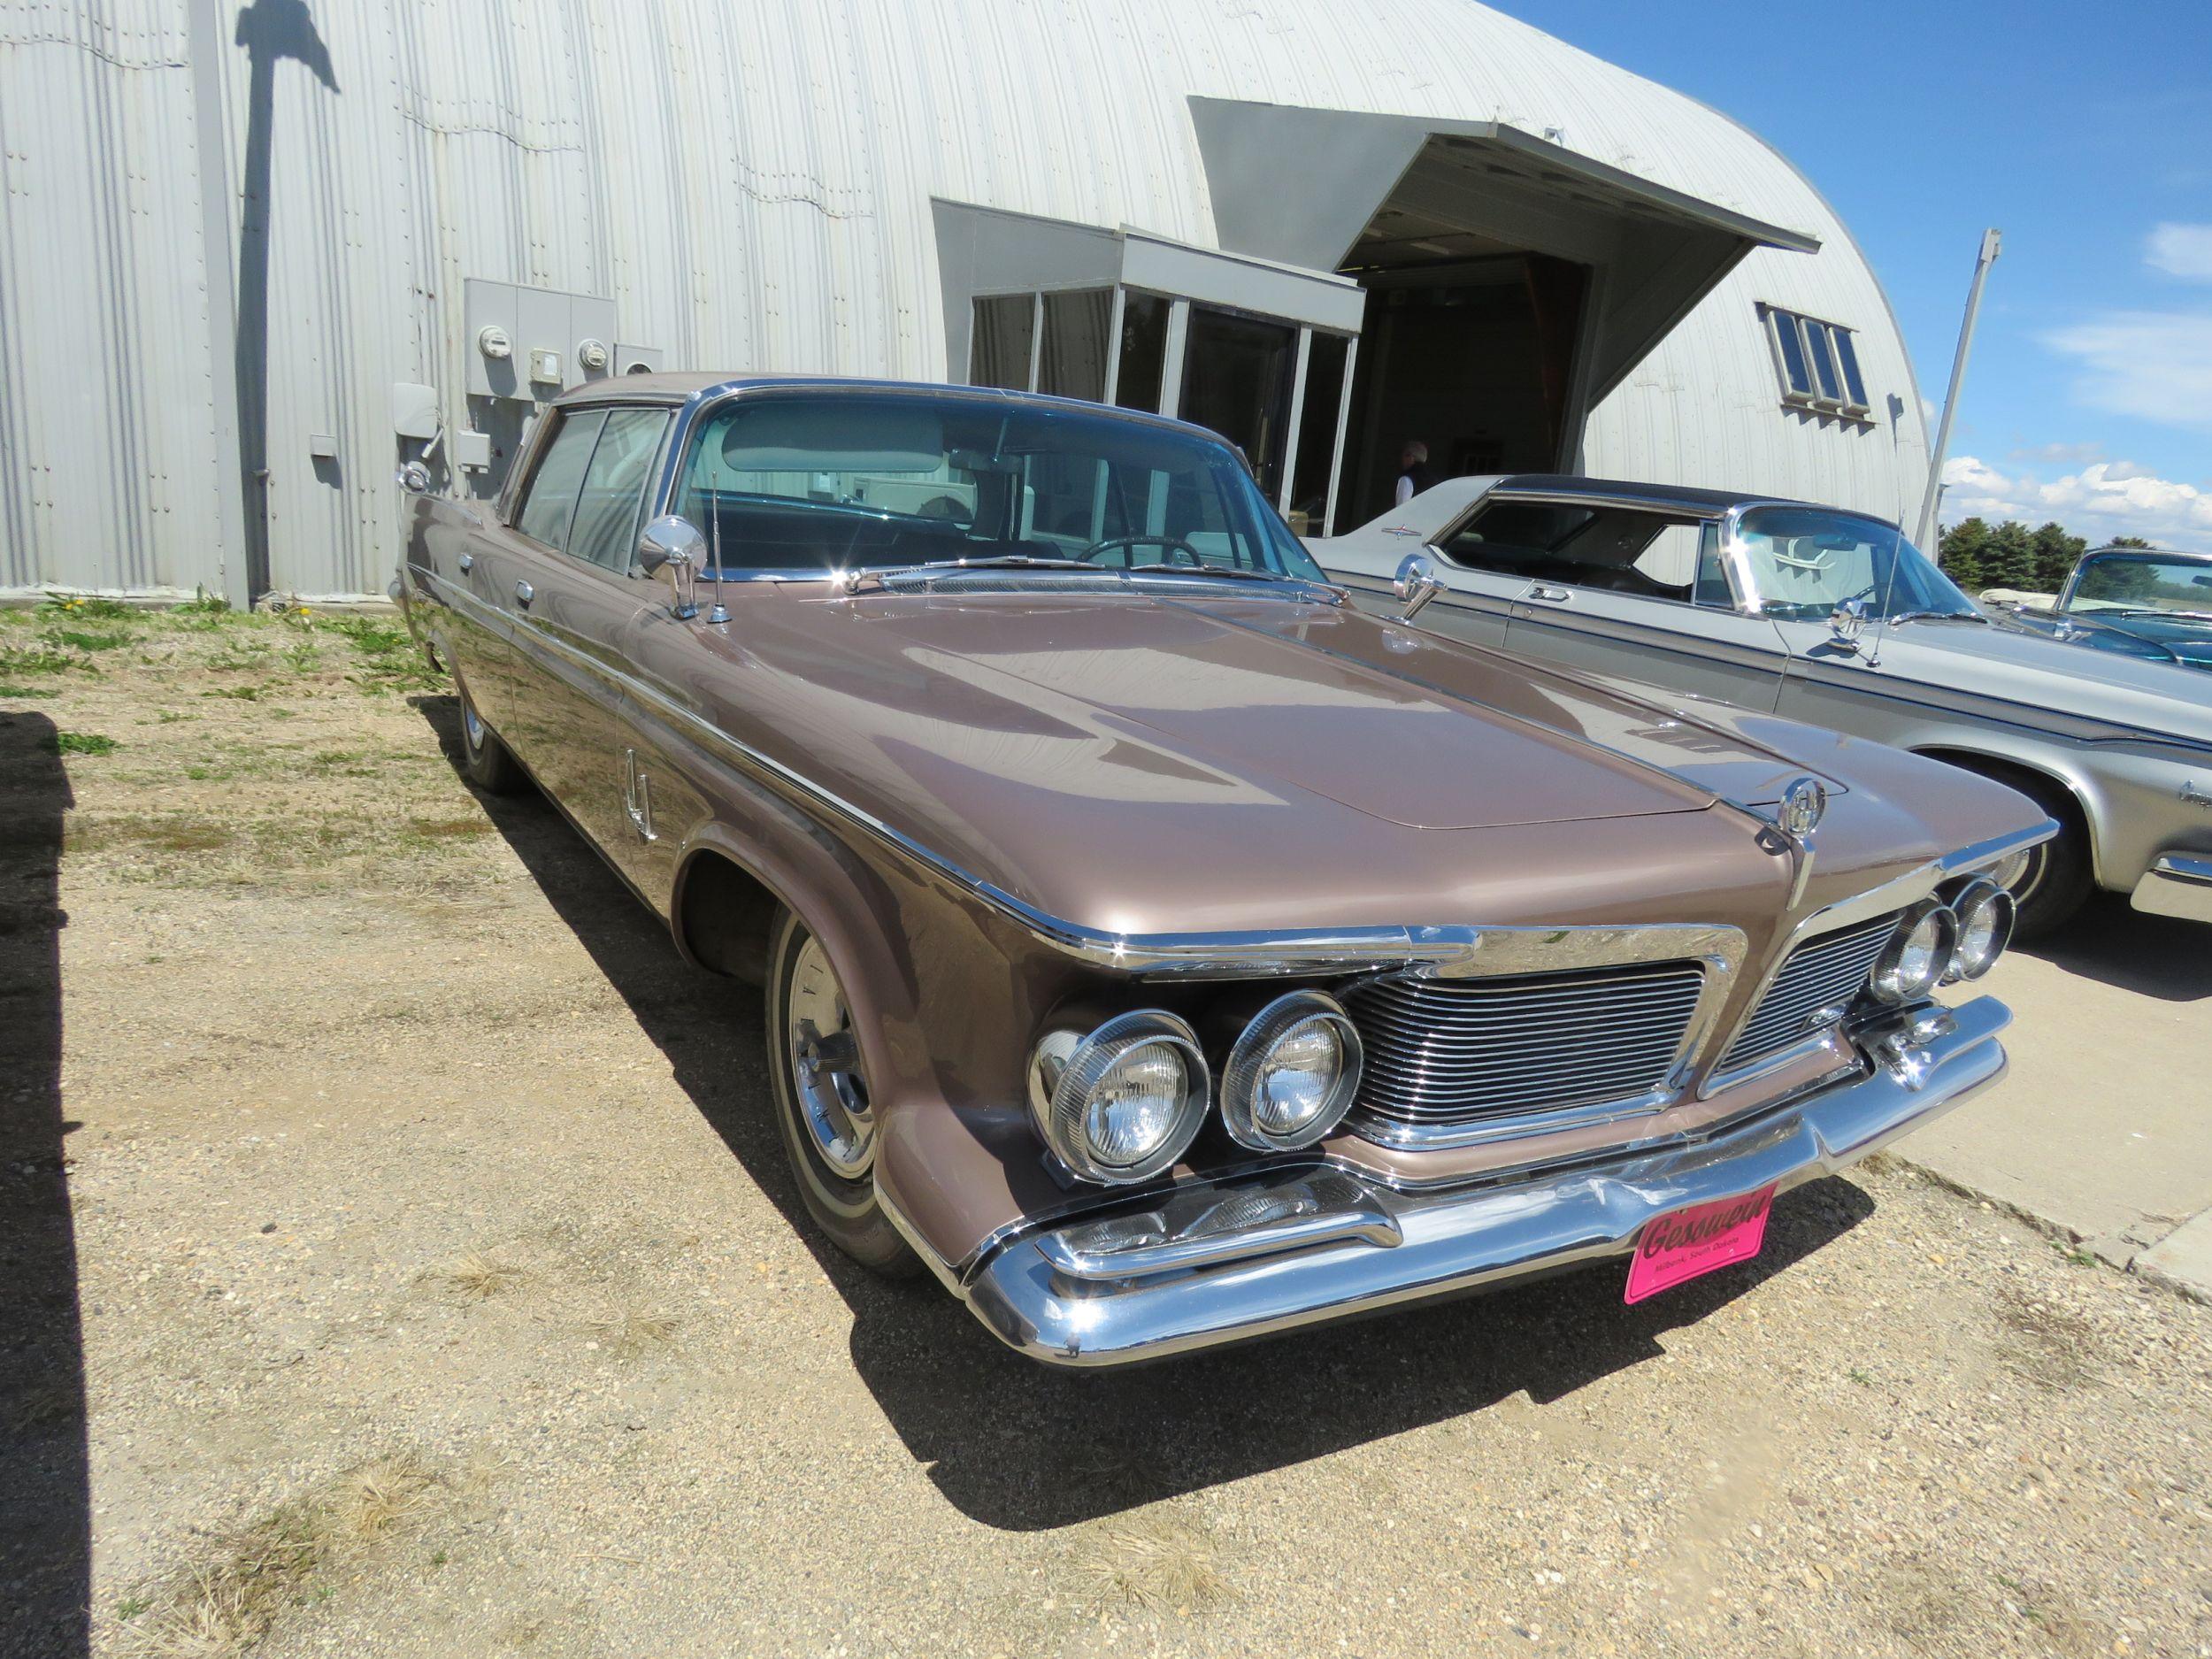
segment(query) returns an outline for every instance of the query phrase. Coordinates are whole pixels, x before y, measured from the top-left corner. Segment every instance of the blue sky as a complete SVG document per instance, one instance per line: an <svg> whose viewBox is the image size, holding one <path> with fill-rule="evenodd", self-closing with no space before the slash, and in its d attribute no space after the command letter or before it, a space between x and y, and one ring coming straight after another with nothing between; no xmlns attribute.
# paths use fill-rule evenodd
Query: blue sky
<svg viewBox="0 0 2212 1659"><path fill-rule="evenodd" d="M1737 0L1491 0L1536 27L1719 108L1781 147L1829 198L1868 254L1900 317L1925 399L1941 399L1981 229L2003 230L1952 447L1946 521L1971 511L2059 521L2088 536L2132 532L2179 545L2212 548L2212 0L2061 5L2046 0L1872 0L1817 7Z"/></svg>

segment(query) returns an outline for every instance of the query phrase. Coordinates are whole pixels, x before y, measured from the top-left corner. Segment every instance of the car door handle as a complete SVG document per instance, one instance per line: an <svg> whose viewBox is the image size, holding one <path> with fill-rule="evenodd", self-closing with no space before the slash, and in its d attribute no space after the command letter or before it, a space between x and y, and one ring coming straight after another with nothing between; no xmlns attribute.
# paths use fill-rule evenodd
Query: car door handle
<svg viewBox="0 0 2212 1659"><path fill-rule="evenodd" d="M1532 586L1525 596L1529 599L1552 603L1566 603L1571 602L1571 593L1567 589L1538 583Z"/></svg>
<svg viewBox="0 0 2212 1659"><path fill-rule="evenodd" d="M458 570L465 574L472 571L475 562L472 554L464 552L458 559Z"/></svg>
<svg viewBox="0 0 2212 1659"><path fill-rule="evenodd" d="M515 596L518 603L526 606L531 603L534 596L534 589L527 580L518 580L514 587Z"/></svg>

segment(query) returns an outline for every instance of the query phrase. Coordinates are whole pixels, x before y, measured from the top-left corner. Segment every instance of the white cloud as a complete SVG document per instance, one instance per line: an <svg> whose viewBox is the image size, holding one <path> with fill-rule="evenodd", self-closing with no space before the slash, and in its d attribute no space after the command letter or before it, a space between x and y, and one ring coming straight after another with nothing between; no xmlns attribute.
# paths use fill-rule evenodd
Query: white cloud
<svg viewBox="0 0 2212 1659"><path fill-rule="evenodd" d="M2145 258L2154 268L2188 280L2212 280L2212 224L2191 224L2167 222L2156 225L2147 242Z"/></svg>
<svg viewBox="0 0 2212 1659"><path fill-rule="evenodd" d="M2158 477L2129 462L2097 463L2047 482L2027 474L2006 474L1972 456L1957 456L1945 464L1942 519L1951 525L1975 515L1992 521L2016 519L2035 526L2050 519L2094 541L2125 534L2159 543L2189 548L2212 546L2212 490Z"/></svg>
<svg viewBox="0 0 2212 1659"><path fill-rule="evenodd" d="M2047 346L2077 361L2082 371L2075 384L2076 397L2090 407L2180 426L2212 431L2212 313L2112 311L2043 336Z"/></svg>

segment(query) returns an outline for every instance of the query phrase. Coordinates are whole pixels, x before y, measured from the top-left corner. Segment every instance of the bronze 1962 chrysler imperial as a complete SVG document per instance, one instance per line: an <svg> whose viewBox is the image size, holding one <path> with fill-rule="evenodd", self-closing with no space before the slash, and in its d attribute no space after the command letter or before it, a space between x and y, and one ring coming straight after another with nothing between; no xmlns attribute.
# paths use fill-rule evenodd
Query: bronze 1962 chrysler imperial
<svg viewBox="0 0 2212 1659"><path fill-rule="evenodd" d="M1988 997L1938 1002L1939 985L1979 976L2007 943L2011 902L1984 872L2055 831L2040 809L2005 787L1882 747L1752 714L1685 715L1352 608L1264 501L1233 449L1195 427L1087 404L959 388L663 375L603 381L553 404L495 504L418 499L397 588L414 634L457 680L468 775L492 791L534 780L705 967L764 984L772 1105L809 1211L841 1249L885 1271L924 1263L1001 1339L1041 1361L1090 1366L1158 1356L1584 1263L1623 1259L1630 1301L1756 1252L1773 1193L1843 1166L1999 1076L2006 1010Z"/></svg>

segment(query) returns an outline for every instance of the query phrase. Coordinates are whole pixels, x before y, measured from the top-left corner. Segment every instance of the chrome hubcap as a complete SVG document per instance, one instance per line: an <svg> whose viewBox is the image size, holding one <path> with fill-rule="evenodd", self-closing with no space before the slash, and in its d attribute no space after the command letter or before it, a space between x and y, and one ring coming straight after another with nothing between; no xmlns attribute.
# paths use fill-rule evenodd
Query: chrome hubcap
<svg viewBox="0 0 2212 1659"><path fill-rule="evenodd" d="M461 699L461 709L467 743L472 750L482 748L485 733L483 724L465 694Z"/></svg>
<svg viewBox="0 0 2212 1659"><path fill-rule="evenodd" d="M802 1119L821 1159L841 1177L856 1179L870 1169L875 1148L875 1129L866 1083L842 991L819 945L810 935L801 948L792 968L787 996L787 1039L791 1077Z"/></svg>

